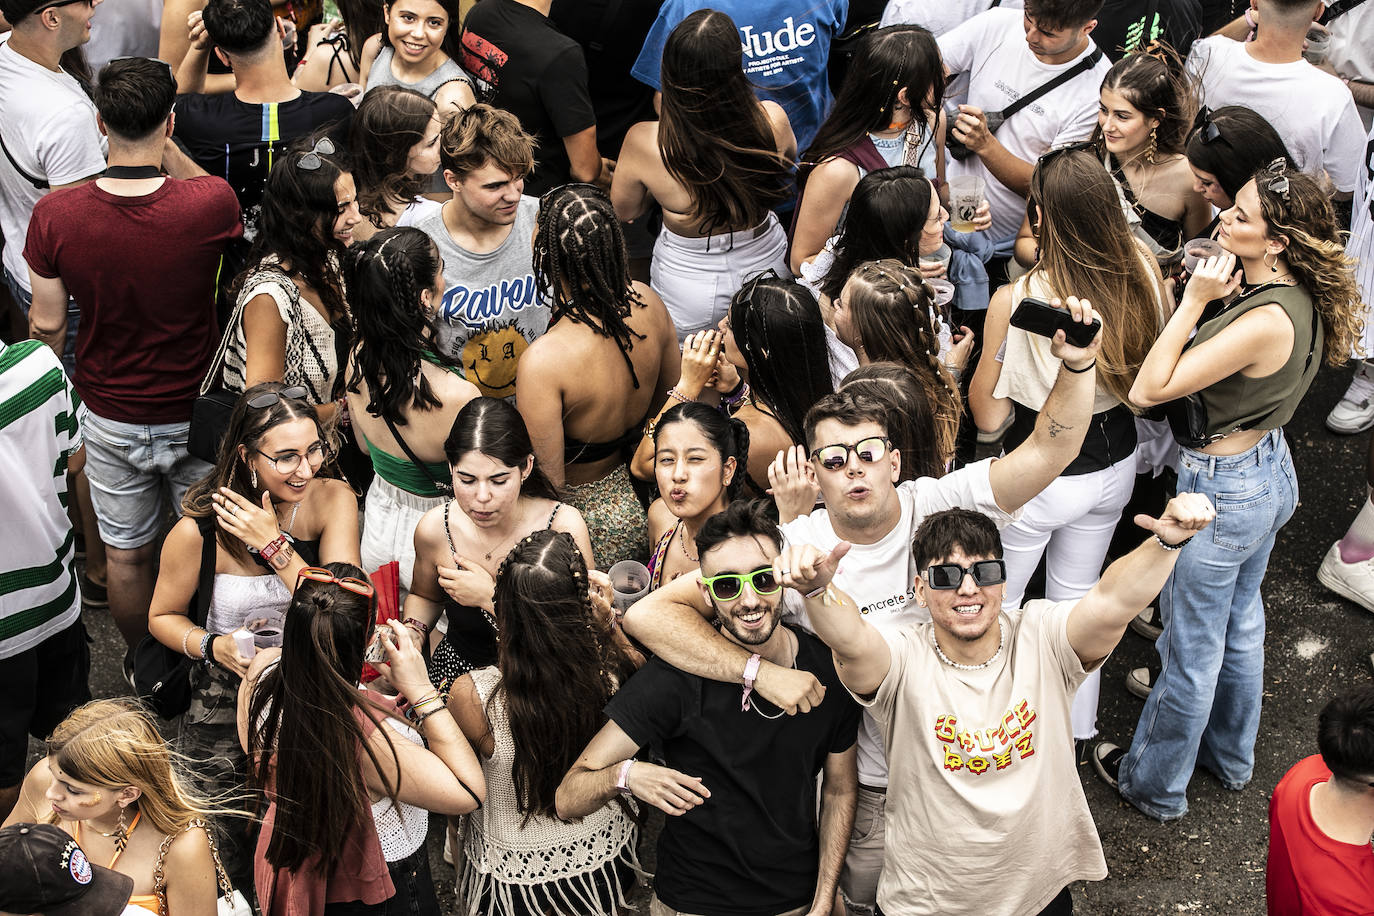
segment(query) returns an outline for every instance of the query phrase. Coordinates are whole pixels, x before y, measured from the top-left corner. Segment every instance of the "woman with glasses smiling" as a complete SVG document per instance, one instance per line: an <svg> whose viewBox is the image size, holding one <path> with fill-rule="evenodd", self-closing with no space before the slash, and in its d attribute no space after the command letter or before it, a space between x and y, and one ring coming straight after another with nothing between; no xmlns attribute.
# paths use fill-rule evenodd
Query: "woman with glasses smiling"
<svg viewBox="0 0 1374 916"><path fill-rule="evenodd" d="M273 382L253 386L241 396L234 409L214 470L189 490L183 505L184 516L170 531L163 546L159 575L149 613L149 631L163 645L204 663L193 666L191 706L182 720L179 748L193 763L199 789L208 796L242 791L247 770L235 729L235 698L241 678L249 663L229 634L246 627L259 647L280 644L283 620L299 570L319 562L360 562L357 499L345 482L317 476L331 452L325 432L304 388ZM225 864L237 886L244 888L250 862L242 826L233 828L224 847ZM187 619L197 602L209 602L205 627L195 626ZM213 584L209 596L198 593L206 582ZM202 569L202 562L212 555L213 569Z"/></svg>
<svg viewBox="0 0 1374 916"><path fill-rule="evenodd" d="M1232 207L1222 213L1218 239L1225 252L1198 264L1176 309L1140 367L1129 397L1142 407L1165 404L1179 446L1178 491L1204 493L1217 508L1213 529L1187 541L1160 599L1164 630L1156 643L1163 667L1144 706L1129 752L1104 741L1093 753L1099 774L1142 812L1161 820L1181 817L1187 810L1186 789L1196 763L1214 774L1227 789L1240 790L1251 780L1264 681L1264 609L1260 590L1277 533L1293 514L1298 498L1297 477L1282 427L1292 417L1324 360L1333 366L1345 363L1361 333L1361 298L1326 189L1316 179L1296 171L1279 158L1238 190Z"/></svg>

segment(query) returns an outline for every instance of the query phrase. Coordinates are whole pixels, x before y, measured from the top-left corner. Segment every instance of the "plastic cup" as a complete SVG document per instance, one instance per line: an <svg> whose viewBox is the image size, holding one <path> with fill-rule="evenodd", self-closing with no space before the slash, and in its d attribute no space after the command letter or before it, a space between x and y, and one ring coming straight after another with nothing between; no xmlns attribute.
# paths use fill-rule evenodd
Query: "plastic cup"
<svg viewBox="0 0 1374 916"><path fill-rule="evenodd" d="M954 299L956 291L955 285L947 279L941 278L933 278L925 281L931 288L934 294L934 304L936 312L941 319L953 332L956 328L953 321L951 305Z"/></svg>
<svg viewBox="0 0 1374 916"><path fill-rule="evenodd" d="M242 628L252 634L255 646L259 649L282 646L282 637L283 617L278 615L258 617L251 617L246 620Z"/></svg>
<svg viewBox="0 0 1374 916"><path fill-rule="evenodd" d="M614 608L622 613L637 601L647 595L650 589L651 577L648 569L641 563L631 560L623 560L612 565L608 572L613 591L612 603Z"/></svg>
<svg viewBox="0 0 1374 916"><path fill-rule="evenodd" d="M981 177L972 175L962 175L949 179L950 225L955 231L964 232L975 231L974 223L978 207L984 199L985 191L985 181Z"/></svg>
<svg viewBox="0 0 1374 916"><path fill-rule="evenodd" d="M929 268L941 264L947 273L952 253L950 247L946 244L942 244L939 249L929 254L924 254L919 257L919 263L922 268Z"/></svg>
<svg viewBox="0 0 1374 916"><path fill-rule="evenodd" d="M1324 29L1315 26L1307 31L1305 48L1302 53L1303 58L1314 65L1320 65L1326 61L1332 36Z"/></svg>
<svg viewBox="0 0 1374 916"><path fill-rule="evenodd" d="M1186 274L1192 274L1200 262L1210 257L1218 256L1224 253L1224 249L1216 240L1208 238L1200 238L1186 242L1183 247L1183 267Z"/></svg>

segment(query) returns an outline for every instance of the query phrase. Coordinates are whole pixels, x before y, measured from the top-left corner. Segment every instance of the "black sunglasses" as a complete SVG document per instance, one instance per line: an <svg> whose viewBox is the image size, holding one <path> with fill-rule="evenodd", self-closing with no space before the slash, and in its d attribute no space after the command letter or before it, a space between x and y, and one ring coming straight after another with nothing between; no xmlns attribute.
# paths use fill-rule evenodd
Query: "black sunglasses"
<svg viewBox="0 0 1374 916"><path fill-rule="evenodd" d="M971 575L976 585L980 587L1001 584L1006 581L1006 568L1003 559L976 561L967 568L954 563L932 564L927 570L927 581L930 588L940 590L953 590L959 588L965 574Z"/></svg>
<svg viewBox="0 0 1374 916"><path fill-rule="evenodd" d="M1206 106L1202 106L1199 110L1194 126L1194 133L1199 136L1202 143L1209 144L1223 138L1219 127L1212 119L1212 111Z"/></svg>
<svg viewBox="0 0 1374 916"><path fill-rule="evenodd" d="M1265 185L1268 190L1279 195L1285 202L1289 202L1289 191L1290 183L1287 174L1287 161L1282 156L1274 160L1259 173L1265 178Z"/></svg>
<svg viewBox="0 0 1374 916"><path fill-rule="evenodd" d="M247 400L247 406L254 409L263 409L274 405L283 400L305 400L308 396L308 390L303 386L289 386L276 391L269 391L260 393Z"/></svg>

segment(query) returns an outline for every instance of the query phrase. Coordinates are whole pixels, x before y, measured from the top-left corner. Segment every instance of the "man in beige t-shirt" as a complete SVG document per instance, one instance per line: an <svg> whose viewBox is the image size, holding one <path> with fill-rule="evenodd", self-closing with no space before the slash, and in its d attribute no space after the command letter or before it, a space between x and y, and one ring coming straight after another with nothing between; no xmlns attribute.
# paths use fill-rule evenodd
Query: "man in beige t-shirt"
<svg viewBox="0 0 1374 916"><path fill-rule="evenodd" d="M827 554L812 545L790 544L774 564L779 580L802 593L814 631L832 650L842 683L878 719L889 766L885 856L878 891L879 911L887 916L1030 916L1071 912L1068 883L1105 878L1108 871L1075 767L1068 708L1075 688L1116 647L1128 623L1163 587L1182 543L1212 522L1215 512L1205 496L1184 492L1173 499L1159 519L1137 515L1136 522L1154 534L1140 548L1113 564L1089 593L1075 602L1034 601L1007 613L1001 610L1005 575L1000 538L992 519L965 508L930 514L913 537L915 600L930 611L931 622L903 627L883 636L830 581L850 545L843 541Z"/></svg>

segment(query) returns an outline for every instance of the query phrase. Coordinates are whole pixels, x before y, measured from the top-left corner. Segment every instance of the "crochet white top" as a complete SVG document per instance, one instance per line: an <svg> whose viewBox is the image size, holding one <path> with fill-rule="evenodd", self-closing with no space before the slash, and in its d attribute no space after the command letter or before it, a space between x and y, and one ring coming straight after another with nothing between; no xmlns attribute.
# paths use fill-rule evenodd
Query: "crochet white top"
<svg viewBox="0 0 1374 916"><path fill-rule="evenodd" d="M395 862L410 856L424 844L428 827L428 814L425 809L405 802L392 803L390 798L384 796L379 800L372 803L371 807L376 833L386 862ZM384 727L389 727L396 735L417 745L423 745L421 736L415 729L391 717L383 719Z"/></svg>
<svg viewBox="0 0 1374 916"><path fill-rule="evenodd" d="M495 746L493 756L483 762L487 788L486 801L482 808L467 818L466 859L459 883L459 896L467 902L466 914L477 916L485 899L485 914L513 913L517 896L529 912L541 912L548 916L587 916L614 913L612 906L627 907L615 872L619 860L639 871L634 852L637 828L620 803L613 801L576 823L567 823L535 814L523 828L511 771L514 746L503 695L499 694L500 673L494 666L471 671L472 682L485 708Z"/></svg>

